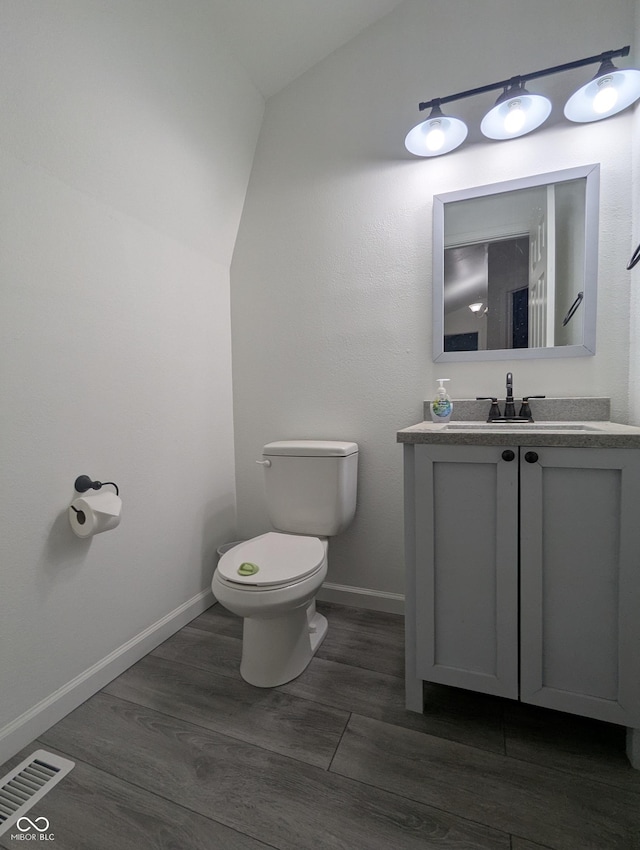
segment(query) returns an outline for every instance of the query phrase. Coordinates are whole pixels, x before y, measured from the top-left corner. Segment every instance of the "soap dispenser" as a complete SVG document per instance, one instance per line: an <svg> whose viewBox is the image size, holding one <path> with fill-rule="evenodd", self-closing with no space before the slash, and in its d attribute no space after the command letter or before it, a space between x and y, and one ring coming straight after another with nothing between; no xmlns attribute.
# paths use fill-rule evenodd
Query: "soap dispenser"
<svg viewBox="0 0 640 850"><path fill-rule="evenodd" d="M438 423L447 423L451 418L453 408L453 404L444 386L444 382L451 380L447 378L436 379L440 384L435 397L430 406L432 421Z"/></svg>

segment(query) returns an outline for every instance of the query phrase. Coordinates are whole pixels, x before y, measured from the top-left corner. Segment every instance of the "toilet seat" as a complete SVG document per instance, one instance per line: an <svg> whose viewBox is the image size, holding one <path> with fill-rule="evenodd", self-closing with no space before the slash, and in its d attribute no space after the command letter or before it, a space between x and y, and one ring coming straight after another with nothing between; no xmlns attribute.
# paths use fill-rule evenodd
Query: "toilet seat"
<svg viewBox="0 0 640 850"><path fill-rule="evenodd" d="M245 586L249 589L269 589L299 581L310 576L321 568L325 560L325 547L319 538L273 532L272 531L235 546L224 554L218 563L217 570L220 578L236 586ZM241 565L248 563L258 567L257 572L245 575L237 572Z"/></svg>

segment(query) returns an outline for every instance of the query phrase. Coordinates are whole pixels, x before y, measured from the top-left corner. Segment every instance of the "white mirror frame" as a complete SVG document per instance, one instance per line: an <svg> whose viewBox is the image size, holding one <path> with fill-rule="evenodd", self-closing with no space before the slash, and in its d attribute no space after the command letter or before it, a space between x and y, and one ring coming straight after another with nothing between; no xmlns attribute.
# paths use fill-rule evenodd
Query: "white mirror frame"
<svg viewBox="0 0 640 850"><path fill-rule="evenodd" d="M433 209L433 362L450 362L502 360L588 356L595 355L599 219L599 163L582 166L434 196ZM524 348L450 352L444 352L444 236L445 204L523 189L542 186L586 177L584 274L583 287L583 344L541 348Z"/></svg>

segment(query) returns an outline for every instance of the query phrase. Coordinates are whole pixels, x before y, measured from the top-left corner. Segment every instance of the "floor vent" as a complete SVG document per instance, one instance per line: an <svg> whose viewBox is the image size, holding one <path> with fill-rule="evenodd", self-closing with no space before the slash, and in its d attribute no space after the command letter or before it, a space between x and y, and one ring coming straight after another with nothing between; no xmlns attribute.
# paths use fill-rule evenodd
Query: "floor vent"
<svg viewBox="0 0 640 850"><path fill-rule="evenodd" d="M0 836L21 819L26 812L58 783L76 765L72 761L39 749L0 780ZM32 822L25 818L27 829L32 827L40 832L38 822Z"/></svg>

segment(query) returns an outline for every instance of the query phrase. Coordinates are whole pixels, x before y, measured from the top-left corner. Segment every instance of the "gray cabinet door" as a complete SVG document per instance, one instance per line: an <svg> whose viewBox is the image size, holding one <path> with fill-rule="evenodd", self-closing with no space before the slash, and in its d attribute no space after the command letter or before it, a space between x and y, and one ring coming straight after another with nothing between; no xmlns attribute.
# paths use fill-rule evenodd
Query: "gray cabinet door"
<svg viewBox="0 0 640 850"><path fill-rule="evenodd" d="M640 727L640 451L620 449L545 448L521 449L521 700L531 703L633 727ZM534 451L538 460L528 463L525 459L527 451Z"/></svg>
<svg viewBox="0 0 640 850"><path fill-rule="evenodd" d="M421 679L514 698L518 697L518 449L506 447L420 445L415 447L413 491L415 510L411 524L415 542L410 585L416 595L409 603L415 619L415 677ZM503 452L513 453L513 460L503 460Z"/></svg>

